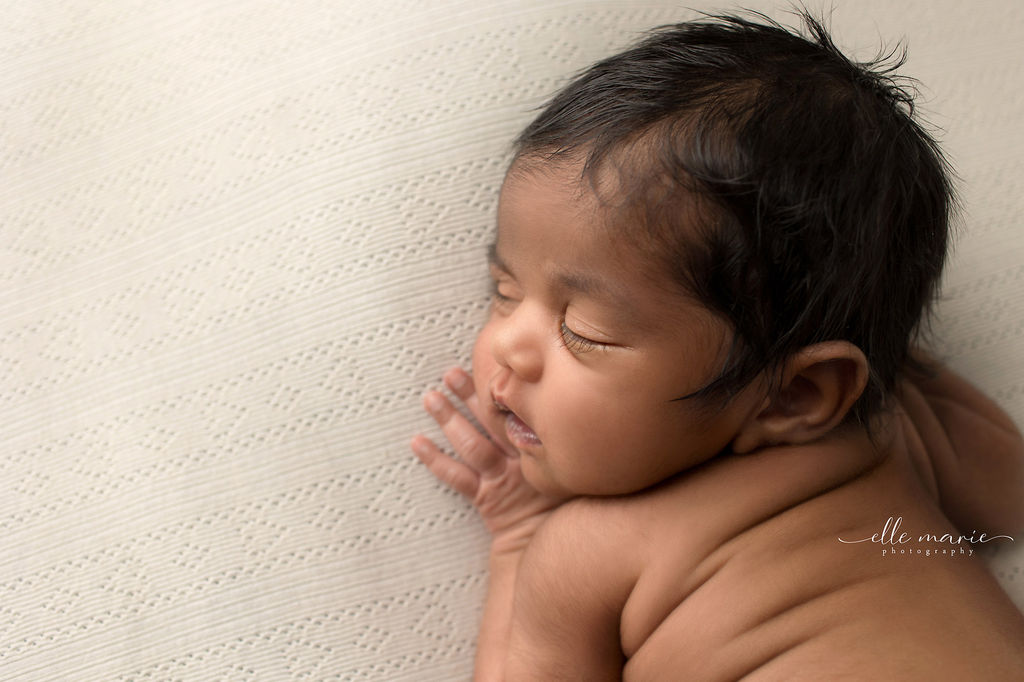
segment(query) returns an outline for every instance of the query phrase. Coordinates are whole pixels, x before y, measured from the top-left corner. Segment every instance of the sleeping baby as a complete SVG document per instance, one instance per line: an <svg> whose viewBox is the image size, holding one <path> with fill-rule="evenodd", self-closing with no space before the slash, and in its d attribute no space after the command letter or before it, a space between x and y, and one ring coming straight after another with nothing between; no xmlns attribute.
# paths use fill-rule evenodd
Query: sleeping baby
<svg viewBox="0 0 1024 682"><path fill-rule="evenodd" d="M520 136L500 194L496 239L488 257L494 288L491 312L473 347L472 374L453 368L444 383L487 433L480 432L442 392L429 392L423 401L451 444L454 458L420 435L412 448L435 476L470 499L492 536L488 593L478 643L477 680L793 680L802 679L999 680L1024 678L1024 619L977 557L981 545L1007 542L1024 524L1024 444L1011 419L979 392L915 348L944 267L953 199L947 162L914 115L911 96L884 61L858 65L839 52L820 23L806 15L804 32L791 31L760 15L716 16L656 30L633 48L596 64L565 86Z"/></svg>

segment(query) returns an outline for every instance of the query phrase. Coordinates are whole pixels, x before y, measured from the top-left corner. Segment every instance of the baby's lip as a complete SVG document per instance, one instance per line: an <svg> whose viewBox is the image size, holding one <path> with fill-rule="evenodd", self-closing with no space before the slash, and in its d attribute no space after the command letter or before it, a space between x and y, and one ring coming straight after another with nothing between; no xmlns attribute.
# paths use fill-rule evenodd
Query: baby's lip
<svg viewBox="0 0 1024 682"><path fill-rule="evenodd" d="M527 422L521 418L517 412L508 406L507 402L501 396L492 396L495 408L504 416L505 433L510 442L516 447L523 448L540 445L541 440Z"/></svg>
<svg viewBox="0 0 1024 682"><path fill-rule="evenodd" d="M511 407L506 399L500 395L496 394L492 394L492 401L495 408L498 412L503 414L508 413L517 414L515 409Z"/></svg>

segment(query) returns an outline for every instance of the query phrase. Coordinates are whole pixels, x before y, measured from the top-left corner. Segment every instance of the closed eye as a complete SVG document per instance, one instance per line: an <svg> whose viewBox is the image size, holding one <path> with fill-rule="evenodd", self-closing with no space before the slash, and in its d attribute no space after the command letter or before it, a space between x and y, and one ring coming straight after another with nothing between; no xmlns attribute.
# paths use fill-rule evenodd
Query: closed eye
<svg viewBox="0 0 1024 682"><path fill-rule="evenodd" d="M564 346L574 354L582 354L606 345L578 334L569 328L563 320L561 326L561 339Z"/></svg>
<svg viewBox="0 0 1024 682"><path fill-rule="evenodd" d="M491 297L493 303L499 306L515 303L516 299L500 290L502 286L500 282L496 280L491 280Z"/></svg>

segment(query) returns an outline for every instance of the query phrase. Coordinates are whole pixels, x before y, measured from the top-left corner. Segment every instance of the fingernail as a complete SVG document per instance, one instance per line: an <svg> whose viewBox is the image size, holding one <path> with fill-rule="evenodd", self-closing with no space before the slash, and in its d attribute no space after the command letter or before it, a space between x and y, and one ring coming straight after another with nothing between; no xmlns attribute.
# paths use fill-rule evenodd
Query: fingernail
<svg viewBox="0 0 1024 682"><path fill-rule="evenodd" d="M428 410L433 413L437 413L440 412L443 406L443 402L440 396L436 393L430 393L425 396L425 404Z"/></svg>
<svg viewBox="0 0 1024 682"><path fill-rule="evenodd" d="M451 388L455 390L461 389L466 384L468 377L466 373L461 369L455 369L448 374L448 382Z"/></svg>
<svg viewBox="0 0 1024 682"><path fill-rule="evenodd" d="M421 455L425 455L427 453L428 449L427 445L425 441L422 437L416 437L411 443L412 450L417 454Z"/></svg>

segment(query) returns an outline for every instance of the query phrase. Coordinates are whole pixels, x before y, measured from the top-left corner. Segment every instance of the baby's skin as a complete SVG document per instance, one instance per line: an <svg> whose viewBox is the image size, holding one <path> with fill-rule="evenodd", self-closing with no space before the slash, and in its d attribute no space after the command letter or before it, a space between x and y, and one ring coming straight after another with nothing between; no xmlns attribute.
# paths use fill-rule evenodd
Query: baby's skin
<svg viewBox="0 0 1024 682"><path fill-rule="evenodd" d="M429 392L424 402L458 455L454 458L420 435L412 448L435 476L471 500L492 536L489 591L479 637L476 680L624 680L1021 679L1024 675L1024 619L977 556L983 545L1009 542L1024 524L1024 444L1014 424L996 405L947 369L925 379L908 374L869 431L844 418L865 383L866 363L857 349L839 340L811 347L787 364L773 394L758 384L711 411L671 399L699 386L717 362L726 330L690 302L676 301L677 314L665 312L669 288L648 275L593 224L597 206L553 173L510 174L501 195L498 238L491 261L497 292L494 308L474 347L473 374L455 368L445 375L445 385L486 430L482 434L442 392Z"/></svg>

